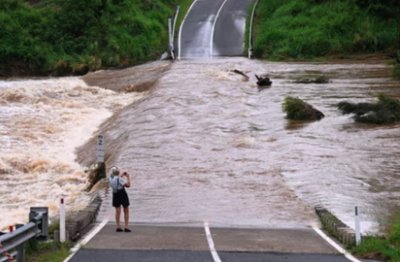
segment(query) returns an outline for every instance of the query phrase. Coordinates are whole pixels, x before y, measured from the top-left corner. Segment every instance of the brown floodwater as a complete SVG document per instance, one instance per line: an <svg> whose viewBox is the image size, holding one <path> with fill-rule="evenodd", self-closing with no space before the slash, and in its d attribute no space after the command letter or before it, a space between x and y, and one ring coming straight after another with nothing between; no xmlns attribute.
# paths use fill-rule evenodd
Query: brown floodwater
<svg viewBox="0 0 400 262"><path fill-rule="evenodd" d="M176 61L147 97L126 107L123 111L103 125L99 132L105 134L112 159L108 164L117 165L131 173L134 185L129 191L132 204L131 213L134 222L200 222L206 220L215 224L235 226L277 226L281 227L304 226L316 223L313 207L319 205L325 206L352 227L354 205L360 206L363 231L375 231L391 212L399 208L400 193L398 158L400 154L398 143L400 134L399 125L376 126L355 123L350 115L341 115L335 104L344 100L353 102L374 101L376 94L381 93L396 96L400 96L400 83L390 80L390 67L383 62L379 63L309 64L305 63L280 63L253 61L242 58ZM289 95L298 97L310 103L327 116L318 122L296 123L287 120L281 108L284 97ZM327 75L331 81L326 84L297 84L294 80L303 75ZM258 91L254 77L256 73L268 73L273 81L272 87ZM113 220L113 210L110 203L110 195L108 191L104 194L105 202L99 217ZM249 81L232 71L237 68L251 76Z"/></svg>
<svg viewBox="0 0 400 262"><path fill-rule="evenodd" d="M263 62L241 58L223 58L208 60L184 60L170 63L156 63L130 69L100 72L85 77L86 83L79 78L0 81L0 140L2 147L0 154L0 229L12 223L26 222L29 206L49 205L52 216L56 215L59 198L65 195L69 210L82 209L92 196L84 192L87 176L83 169L95 160L93 137L100 133L105 135L107 166L117 165L132 174L133 186L129 189L132 222L196 223L204 221L225 226L269 226L284 227L307 226L318 222L313 210L314 205L321 205L329 209L351 226L354 205L359 205L362 216L363 231L376 231L378 227L400 204L399 162L400 148L398 144L400 133L399 125L378 126L355 123L350 115L341 115L335 104L344 100L355 102L374 101L378 92L400 97L400 83L390 79L391 67L384 62L320 64ZM322 111L327 116L318 122L299 123L288 121L281 109L284 96L298 96ZM297 84L294 80L301 76L325 74L331 79L328 84ZM99 190L105 200L98 219L113 219L110 190ZM269 89L257 90L254 74L269 73L273 83ZM249 81L231 71L240 70L251 76ZM153 85L152 90L140 93L132 92L146 90Z"/></svg>

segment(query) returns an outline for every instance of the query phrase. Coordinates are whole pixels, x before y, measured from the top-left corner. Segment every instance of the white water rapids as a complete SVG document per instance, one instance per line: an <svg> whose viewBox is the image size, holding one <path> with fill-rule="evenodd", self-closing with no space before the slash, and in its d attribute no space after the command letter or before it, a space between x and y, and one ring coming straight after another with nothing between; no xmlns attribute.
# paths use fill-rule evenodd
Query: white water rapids
<svg viewBox="0 0 400 262"><path fill-rule="evenodd" d="M83 168L75 160L75 148L84 143L105 119L140 96L136 94L120 94L100 88L87 86L81 79L73 77L62 78L29 80L0 81L0 142L1 146L0 157L0 229L18 223L24 223L28 220L29 207L38 206L49 206L51 216L56 216L60 199L64 195L68 209L79 209L88 204L89 195L84 192L87 182L87 177Z"/></svg>

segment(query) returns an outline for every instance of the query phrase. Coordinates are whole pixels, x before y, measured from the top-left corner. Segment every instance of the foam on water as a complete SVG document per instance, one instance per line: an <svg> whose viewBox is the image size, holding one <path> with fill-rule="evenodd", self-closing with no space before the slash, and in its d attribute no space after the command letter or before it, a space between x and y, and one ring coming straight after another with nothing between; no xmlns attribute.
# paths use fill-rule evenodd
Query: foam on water
<svg viewBox="0 0 400 262"><path fill-rule="evenodd" d="M116 111L140 97L136 94L123 94L95 87L89 87L81 79L74 77L34 80L0 81L0 142L2 146L0 153L0 215L0 229L12 224L27 222L29 207L34 206L49 206L51 217L57 214L59 198L65 195L68 210L84 207L88 202L89 196L83 192L86 186L87 178L84 168L75 162L75 148L82 144L91 137L101 123Z"/></svg>

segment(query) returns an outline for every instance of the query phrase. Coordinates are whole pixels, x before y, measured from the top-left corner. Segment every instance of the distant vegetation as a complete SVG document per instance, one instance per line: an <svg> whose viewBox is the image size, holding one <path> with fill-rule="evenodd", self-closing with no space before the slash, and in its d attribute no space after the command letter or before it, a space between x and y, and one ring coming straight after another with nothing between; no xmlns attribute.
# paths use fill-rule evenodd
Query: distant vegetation
<svg viewBox="0 0 400 262"><path fill-rule="evenodd" d="M65 75L72 74L82 74L88 71L106 67L118 67L131 65L157 58L167 48L167 19L174 14L176 6L180 4L187 6L192 0L49 0L0 0L0 76L43 74Z"/></svg>
<svg viewBox="0 0 400 262"><path fill-rule="evenodd" d="M400 0L388 0L384 1L376 0L266 0L260 1L255 26L255 34L254 53L256 57L272 59L306 59L329 56L344 57L352 54L363 53L386 52L394 56L396 49L400 49Z"/></svg>

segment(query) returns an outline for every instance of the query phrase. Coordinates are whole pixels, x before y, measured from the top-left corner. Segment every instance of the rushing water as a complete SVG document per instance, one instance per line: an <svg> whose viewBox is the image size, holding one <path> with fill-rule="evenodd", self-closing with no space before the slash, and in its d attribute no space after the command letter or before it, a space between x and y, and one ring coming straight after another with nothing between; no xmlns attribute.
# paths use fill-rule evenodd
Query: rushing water
<svg viewBox="0 0 400 262"><path fill-rule="evenodd" d="M134 183L130 193L132 204L132 220L140 222L188 222L208 220L218 224L229 225L302 226L317 222L312 208L316 205L326 206L351 226L354 205L359 205L363 216L363 230L375 230L377 223L398 206L400 197L398 177L400 148L398 144L399 125L373 126L356 124L350 116L343 116L336 107L337 103L343 100L356 102L373 101L375 93L383 93L400 96L400 85L389 78L389 66L382 64L334 64L266 63L241 59L215 59L176 62L171 69L161 80L149 97L129 106L102 131L108 138L109 147L119 149L112 152L116 158L113 163L131 171ZM289 95L300 97L322 111L327 117L317 122L300 124L287 121L281 107L284 97ZM295 84L294 79L298 76L321 73L330 77L331 82L327 84ZM254 73L270 73L273 83L272 87L261 91L255 85ZM112 218L113 212L108 195L100 217ZM249 82L232 71L239 68L251 77Z"/></svg>
<svg viewBox="0 0 400 262"><path fill-rule="evenodd" d="M364 230L371 230L392 211L399 207L400 193L398 157L400 153L398 143L399 125L375 126L356 124L350 116L342 116L335 105L342 100L357 102L374 100L374 95L380 92L400 97L400 84L389 79L389 66L382 64L334 64L266 63L239 58L175 62L150 93L134 103L135 94L119 94L112 91L88 86L76 78L39 81L0 82L0 139L3 146L0 155L0 214L0 226L8 225L14 216L24 220L29 205L49 205L55 213L58 196L68 194L71 202L80 203L88 197L80 191L85 187L86 176L79 165L74 162L74 148L90 138L100 123L114 112L118 112L96 131L106 136L106 155L111 156L108 165L117 165L131 173L134 185L130 190L132 220L138 222L199 222L204 220L223 225L260 226L304 226L317 222L312 206L322 205L330 209L348 224L352 225L352 209L355 204L359 205L363 216ZM287 121L281 107L284 96L297 96L312 104L327 116L320 121L301 124ZM327 84L295 84L294 79L299 76L319 73L327 74L332 81ZM273 86L260 92L255 84L254 73L269 73L273 82ZM114 218L108 190L99 218ZM78 150L78 162L89 163L88 152L94 152L91 142ZM251 76L249 82L230 70L239 69Z"/></svg>
<svg viewBox="0 0 400 262"><path fill-rule="evenodd" d="M90 196L82 191L86 188L87 177L83 169L75 160L75 148L84 143L105 119L111 116L113 112L133 101L137 95L133 94L118 94L112 91L96 87L89 87L81 80L77 78L60 78L56 79L0 81L0 145L0 229L13 224L27 222L30 206L48 206L50 210L50 215L55 217L60 199L64 195L69 210L81 208L87 204Z"/></svg>

